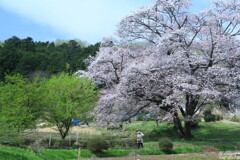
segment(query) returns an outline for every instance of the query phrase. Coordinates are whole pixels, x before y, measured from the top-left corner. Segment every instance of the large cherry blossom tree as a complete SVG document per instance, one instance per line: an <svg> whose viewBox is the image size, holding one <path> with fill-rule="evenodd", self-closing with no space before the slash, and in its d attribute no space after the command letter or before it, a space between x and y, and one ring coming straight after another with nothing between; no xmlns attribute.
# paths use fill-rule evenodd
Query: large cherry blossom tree
<svg viewBox="0 0 240 160"><path fill-rule="evenodd" d="M187 138L192 137L191 128L191 123L197 113L207 104L226 99L230 100L239 97L240 93L240 55L239 51L240 19L240 2L233 0L213 0L211 8L197 13L191 13L188 10L191 5L191 0L156 0L154 5L143 8L123 18L119 24L117 32L119 37L119 42L111 38L106 38L102 44L100 50L96 56L91 62L88 68L88 75L98 84L104 86L96 113L97 121L101 123L113 121L121 122L129 120L143 110L157 114L162 110L171 113L175 127L179 136ZM180 112L184 117L184 128L182 125L178 116Z"/></svg>

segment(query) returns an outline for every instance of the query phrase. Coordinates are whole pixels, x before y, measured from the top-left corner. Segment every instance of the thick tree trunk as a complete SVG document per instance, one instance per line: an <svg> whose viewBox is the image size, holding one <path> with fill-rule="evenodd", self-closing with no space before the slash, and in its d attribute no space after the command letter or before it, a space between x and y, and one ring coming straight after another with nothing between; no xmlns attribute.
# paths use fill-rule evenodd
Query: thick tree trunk
<svg viewBox="0 0 240 160"><path fill-rule="evenodd" d="M64 132L61 134L62 139L65 139L68 133L68 131Z"/></svg>
<svg viewBox="0 0 240 160"><path fill-rule="evenodd" d="M177 134L179 137L180 138L184 138L185 137L185 133L184 133L182 125L180 120L178 116L178 114L179 113L175 112L173 117L174 127L175 131L176 129Z"/></svg>
<svg viewBox="0 0 240 160"><path fill-rule="evenodd" d="M185 135L182 125L180 118L179 120L178 112L175 110L171 110L175 107L171 106L167 106L160 108L164 110L167 112L171 112L172 117L173 115L173 120L174 128L176 132L179 137L180 138L184 138L185 136Z"/></svg>
<svg viewBox="0 0 240 160"><path fill-rule="evenodd" d="M186 106L184 115L185 123L184 128L185 138L188 139L193 137L192 133L191 132L191 125L192 125L191 121L197 107L198 103L198 99L197 97L190 94L186 94L186 103L185 108Z"/></svg>
<svg viewBox="0 0 240 160"><path fill-rule="evenodd" d="M184 131L185 133L185 137L186 139L193 138L193 136L191 132L191 122L189 121L185 121L185 127L184 125L185 129Z"/></svg>

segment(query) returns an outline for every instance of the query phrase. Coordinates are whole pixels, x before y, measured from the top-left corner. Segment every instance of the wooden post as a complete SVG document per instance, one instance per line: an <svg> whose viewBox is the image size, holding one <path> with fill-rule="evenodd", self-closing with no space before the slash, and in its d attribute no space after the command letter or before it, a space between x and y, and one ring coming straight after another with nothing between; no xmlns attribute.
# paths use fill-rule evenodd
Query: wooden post
<svg viewBox="0 0 240 160"><path fill-rule="evenodd" d="M49 149L51 146L51 134L50 132L49 141Z"/></svg>
<svg viewBox="0 0 240 160"><path fill-rule="evenodd" d="M71 135L69 133L69 149L71 146Z"/></svg>
<svg viewBox="0 0 240 160"><path fill-rule="evenodd" d="M80 160L81 152L81 146L78 150L78 160Z"/></svg>
<svg viewBox="0 0 240 160"><path fill-rule="evenodd" d="M76 146L78 146L78 132L76 135Z"/></svg>

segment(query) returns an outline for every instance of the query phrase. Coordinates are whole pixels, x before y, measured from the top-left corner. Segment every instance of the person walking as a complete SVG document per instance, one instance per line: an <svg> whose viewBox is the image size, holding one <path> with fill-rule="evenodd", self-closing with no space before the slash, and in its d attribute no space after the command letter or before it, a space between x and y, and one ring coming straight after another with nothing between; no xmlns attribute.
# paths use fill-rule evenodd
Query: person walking
<svg viewBox="0 0 240 160"><path fill-rule="evenodd" d="M143 138L144 134L142 132L138 131L137 134L137 141L138 149L144 148L143 143Z"/></svg>

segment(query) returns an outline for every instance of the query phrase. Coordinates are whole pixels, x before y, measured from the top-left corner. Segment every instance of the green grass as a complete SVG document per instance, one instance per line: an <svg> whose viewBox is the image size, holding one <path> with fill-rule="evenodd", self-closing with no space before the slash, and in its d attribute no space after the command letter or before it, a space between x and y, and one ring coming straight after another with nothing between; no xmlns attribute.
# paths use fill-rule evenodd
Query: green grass
<svg viewBox="0 0 240 160"><path fill-rule="evenodd" d="M190 144L195 145L199 145L209 147L209 146L220 150L220 151L231 150L240 150L240 141L239 137L240 133L240 125L238 124L230 124L212 123L200 123L200 127L194 130L193 131L193 135L196 136L192 139L184 142ZM221 146L225 146L226 147L221 147Z"/></svg>
<svg viewBox="0 0 240 160"><path fill-rule="evenodd" d="M33 153L31 150L27 149L18 148L16 147L0 146L0 160L71 160L69 159L73 160L78 158L78 150L66 150L46 149L41 153ZM96 155L87 150L81 150L81 158L87 158L96 157Z"/></svg>
<svg viewBox="0 0 240 160"><path fill-rule="evenodd" d="M140 151L137 151L138 154L143 155L161 155L166 154L164 152L156 148L154 149L143 148L145 149L141 149Z"/></svg>
<svg viewBox="0 0 240 160"><path fill-rule="evenodd" d="M175 148L173 149L173 153L178 154L194 153L198 153L202 151L202 147L191 146L189 147L181 147Z"/></svg>
<svg viewBox="0 0 240 160"><path fill-rule="evenodd" d="M0 146L0 160L41 160L43 159L39 157L34 153L33 153L30 151L26 149L18 148L14 147Z"/></svg>
<svg viewBox="0 0 240 160"><path fill-rule="evenodd" d="M46 149L42 152L44 153L38 154L39 156L40 157L45 160L64 160L77 159L78 157L78 150L74 149L72 150L68 150L58 149L60 150L54 149ZM88 150L81 150L81 158L87 158L96 157L95 155Z"/></svg>

